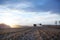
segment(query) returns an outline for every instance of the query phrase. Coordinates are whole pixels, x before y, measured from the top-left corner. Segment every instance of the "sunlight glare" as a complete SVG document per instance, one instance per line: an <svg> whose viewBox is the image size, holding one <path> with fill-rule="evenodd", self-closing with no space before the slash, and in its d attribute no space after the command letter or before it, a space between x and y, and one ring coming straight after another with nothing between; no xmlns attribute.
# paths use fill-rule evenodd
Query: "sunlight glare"
<svg viewBox="0 0 60 40"><path fill-rule="evenodd" d="M13 19L5 18L3 21L3 23L8 25L12 28L14 28L13 24L14 25L15 25L15 21Z"/></svg>

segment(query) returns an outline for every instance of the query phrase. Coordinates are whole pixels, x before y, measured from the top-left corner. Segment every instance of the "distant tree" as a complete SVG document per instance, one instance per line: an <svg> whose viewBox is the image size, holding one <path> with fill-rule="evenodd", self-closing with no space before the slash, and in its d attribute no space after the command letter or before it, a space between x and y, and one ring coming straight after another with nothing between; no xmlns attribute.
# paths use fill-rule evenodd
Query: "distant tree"
<svg viewBox="0 0 60 40"><path fill-rule="evenodd" d="M34 24L32 25L35 27L38 25Z"/></svg>
<svg viewBox="0 0 60 40"><path fill-rule="evenodd" d="M57 21L55 21L56 26L57 25Z"/></svg>
<svg viewBox="0 0 60 40"><path fill-rule="evenodd" d="M60 20L59 23L60 25Z"/></svg>
<svg viewBox="0 0 60 40"><path fill-rule="evenodd" d="M38 25L43 25L41 23Z"/></svg>

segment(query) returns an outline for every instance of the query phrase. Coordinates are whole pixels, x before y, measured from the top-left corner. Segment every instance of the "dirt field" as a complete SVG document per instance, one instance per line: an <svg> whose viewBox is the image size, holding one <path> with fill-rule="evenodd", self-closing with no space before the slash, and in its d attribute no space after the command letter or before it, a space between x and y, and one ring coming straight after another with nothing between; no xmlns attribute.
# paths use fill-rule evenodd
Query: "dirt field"
<svg viewBox="0 0 60 40"><path fill-rule="evenodd" d="M60 29L55 28L43 27L27 27L25 28L13 28L5 29L7 28L3 29L0 29L0 40L60 40Z"/></svg>

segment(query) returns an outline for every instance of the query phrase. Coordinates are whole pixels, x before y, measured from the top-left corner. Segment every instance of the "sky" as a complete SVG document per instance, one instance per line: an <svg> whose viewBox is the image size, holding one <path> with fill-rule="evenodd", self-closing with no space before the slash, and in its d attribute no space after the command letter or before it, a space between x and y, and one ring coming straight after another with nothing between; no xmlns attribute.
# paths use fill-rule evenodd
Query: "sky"
<svg viewBox="0 0 60 40"><path fill-rule="evenodd" d="M57 20L58 22L60 19L60 0L0 0L0 23L13 24L27 25L31 25L35 23L38 24L40 23L45 24L55 24L53 23Z"/></svg>

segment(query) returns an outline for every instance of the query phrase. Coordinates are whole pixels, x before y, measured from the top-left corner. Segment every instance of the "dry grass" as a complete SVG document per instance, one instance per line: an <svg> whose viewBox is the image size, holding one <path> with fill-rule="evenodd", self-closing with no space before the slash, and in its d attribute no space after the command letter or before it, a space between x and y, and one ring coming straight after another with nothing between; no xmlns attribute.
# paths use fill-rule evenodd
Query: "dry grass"
<svg viewBox="0 0 60 40"><path fill-rule="evenodd" d="M50 27L52 28L48 27L44 26L46 27L29 27L23 28L19 28L15 29L17 28L13 29L15 28L9 29L11 28L7 29L0 29L0 40L60 40L60 29L56 29L56 27L54 28Z"/></svg>

